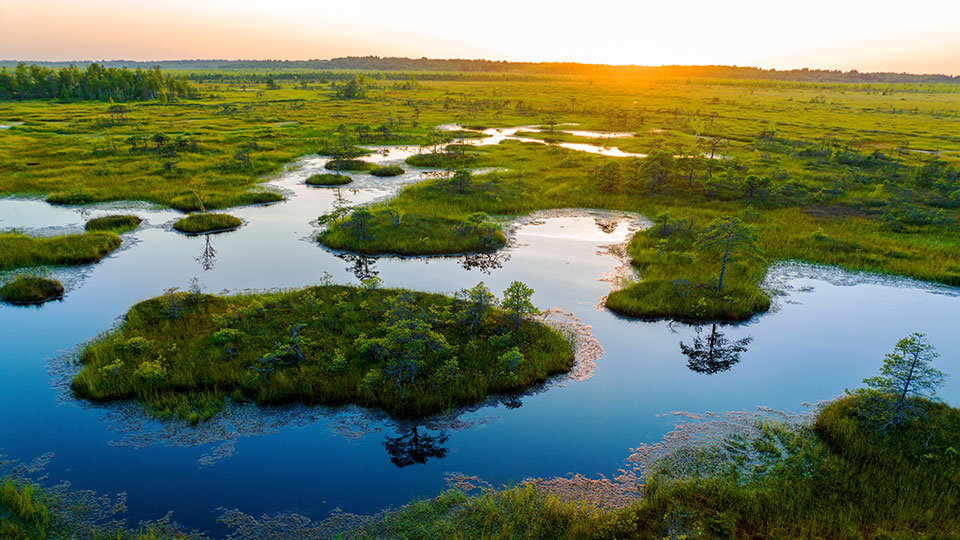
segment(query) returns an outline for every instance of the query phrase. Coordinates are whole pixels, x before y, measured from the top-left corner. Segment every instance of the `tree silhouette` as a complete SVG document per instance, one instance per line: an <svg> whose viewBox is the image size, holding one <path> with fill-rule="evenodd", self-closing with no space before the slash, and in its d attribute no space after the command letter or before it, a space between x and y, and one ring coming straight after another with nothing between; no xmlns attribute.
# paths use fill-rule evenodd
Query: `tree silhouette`
<svg viewBox="0 0 960 540"><path fill-rule="evenodd" d="M445 457L448 450L442 445L448 440L448 436L443 432L433 435L420 434L416 425L397 437L386 437L383 444L390 457L390 461L397 467L401 468L416 464L425 464L431 458L441 459Z"/></svg>
<svg viewBox="0 0 960 540"><path fill-rule="evenodd" d="M755 233L738 218L732 217L722 217L713 221L697 241L697 247L702 251L715 253L721 256L721 267L717 290L722 291L723 281L728 261L735 256L744 256L759 259L759 251L756 245L757 239Z"/></svg>
<svg viewBox="0 0 960 540"><path fill-rule="evenodd" d="M747 350L747 346L751 343L753 337L748 337L734 341L729 340L723 333L718 331L717 325L713 323L709 335L705 337L700 336L702 328L697 329L697 336L689 346L681 342L680 347L683 354L688 358L687 367L692 371L705 374L713 374L729 370L740 361L740 355Z"/></svg>

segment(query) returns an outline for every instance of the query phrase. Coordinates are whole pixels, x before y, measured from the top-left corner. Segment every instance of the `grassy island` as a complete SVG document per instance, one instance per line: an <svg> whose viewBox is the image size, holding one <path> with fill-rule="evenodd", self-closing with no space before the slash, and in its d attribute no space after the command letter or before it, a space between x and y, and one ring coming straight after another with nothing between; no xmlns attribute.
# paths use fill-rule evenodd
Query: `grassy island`
<svg viewBox="0 0 960 540"><path fill-rule="evenodd" d="M571 347L557 331L525 317L528 312L522 302L509 311L494 307L492 294L481 284L457 297L366 287L322 286L293 291L224 297L175 291L133 306L119 329L88 345L80 357L84 369L71 382L76 396L97 401L137 399L159 416L199 421L212 417L227 398L265 403L305 402L336 405L350 403L379 408L398 416L421 416L481 400L490 393L521 391L573 366Z"/></svg>
<svg viewBox="0 0 960 540"><path fill-rule="evenodd" d="M4 270L48 265L55 266L69 266L97 262L121 245L121 238L113 231L96 231L83 234L46 237L35 237L16 232L0 233L0 270Z"/></svg>
<svg viewBox="0 0 960 540"><path fill-rule="evenodd" d="M476 213L463 219L412 215L400 218L394 209L384 208L371 211L357 211L345 219L334 219L328 216L321 217L321 221L328 222L328 228L317 237L320 242L331 248L358 253L412 255L490 252L506 245L506 238L498 226L491 222L486 214Z"/></svg>
<svg viewBox="0 0 960 540"><path fill-rule="evenodd" d="M64 287L59 281L35 276L19 276L0 287L0 301L17 305L41 304L50 300L61 298L64 292Z"/></svg>
<svg viewBox="0 0 960 540"><path fill-rule="evenodd" d="M312 175L305 180L305 184L313 186L336 186L345 185L354 181L350 176L334 173L322 173Z"/></svg>
<svg viewBox="0 0 960 540"><path fill-rule="evenodd" d="M125 232L135 229L141 224L142 220L138 217L134 215L110 215L89 220L85 225L85 231L112 231L119 234Z"/></svg>
<svg viewBox="0 0 960 540"><path fill-rule="evenodd" d="M244 223L240 219L227 214L209 213L204 213L200 214L194 214L178 220L174 223L173 228L178 231L188 234L198 234L230 231L238 228Z"/></svg>
<svg viewBox="0 0 960 540"><path fill-rule="evenodd" d="M333 159L325 164L325 168L329 170L338 171L367 172L375 168L374 164L369 162L356 159Z"/></svg>
<svg viewBox="0 0 960 540"><path fill-rule="evenodd" d="M370 174L380 177L390 177L402 175L405 172L403 168L397 165L388 165L390 166L378 167L374 168L370 170Z"/></svg>

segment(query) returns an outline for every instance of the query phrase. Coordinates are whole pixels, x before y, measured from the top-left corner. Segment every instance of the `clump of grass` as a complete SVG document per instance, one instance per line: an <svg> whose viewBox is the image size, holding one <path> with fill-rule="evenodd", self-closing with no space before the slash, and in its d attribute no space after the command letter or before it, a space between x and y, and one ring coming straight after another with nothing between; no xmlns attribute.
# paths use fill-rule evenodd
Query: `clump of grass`
<svg viewBox="0 0 960 540"><path fill-rule="evenodd" d="M142 221L140 218L134 215L110 215L89 220L85 225L85 231L112 231L118 234L132 230L138 227Z"/></svg>
<svg viewBox="0 0 960 540"><path fill-rule="evenodd" d="M21 305L40 304L50 300L61 298L64 292L64 288L60 281L36 276L19 276L0 287L0 301L12 304Z"/></svg>
<svg viewBox="0 0 960 540"><path fill-rule="evenodd" d="M0 538L15 540L45 539L51 524L51 517L47 508L40 499L38 490L32 485L14 481L10 479L2 479L0 486Z"/></svg>
<svg viewBox="0 0 960 540"><path fill-rule="evenodd" d="M212 209L246 205L268 204L283 201L283 196L278 192L264 190L260 191L245 192L240 194L228 196L216 194L208 195L205 199L202 207L196 196L193 194L177 196L168 202L172 208L185 212L194 212Z"/></svg>
<svg viewBox="0 0 960 540"><path fill-rule="evenodd" d="M244 223L240 219L227 214L207 213L201 214L194 214L178 220L173 225L174 229L187 234L196 234L227 231L239 228Z"/></svg>
<svg viewBox="0 0 960 540"><path fill-rule="evenodd" d="M48 237L34 237L14 232L0 234L0 269L10 269L49 265L64 266L92 263L98 261L121 245L121 240L114 231L97 231L83 234Z"/></svg>
<svg viewBox="0 0 960 540"><path fill-rule="evenodd" d="M436 168L458 168L465 167L475 164L478 158L475 153L440 152L430 153L416 154L406 158L405 162L409 165L417 167Z"/></svg>
<svg viewBox="0 0 960 540"><path fill-rule="evenodd" d="M377 167L370 170L370 174L380 177L389 177L402 175L405 172L403 168L397 165L391 165L389 166L381 167Z"/></svg>
<svg viewBox="0 0 960 540"><path fill-rule="evenodd" d="M387 208L383 210L354 212L349 218L333 222L318 237L319 242L334 249L366 254L435 255L442 254L488 252L498 249L506 245L506 238L500 228L488 220L483 213L463 219L414 214L400 216L395 209Z"/></svg>
<svg viewBox="0 0 960 540"><path fill-rule="evenodd" d="M369 162L355 159L333 159L325 164L325 169L336 171L345 171L364 172L372 170L375 166L374 164Z"/></svg>
<svg viewBox="0 0 960 540"><path fill-rule="evenodd" d="M333 404L353 403L382 409L397 416L420 416L483 400L489 393L521 391L573 366L571 347L558 332L540 323L524 319L517 327L510 314L485 304L438 295L364 287L320 286L297 291L227 296L174 292L137 304L128 313L119 329L89 344L81 354L82 370L73 380L72 388L76 396L97 401L137 399L158 415L197 421L212 417L228 398L263 403L299 402Z"/></svg>
<svg viewBox="0 0 960 540"><path fill-rule="evenodd" d="M305 180L306 185L319 186L337 186L351 183L353 180L350 176L346 175L331 173L313 174Z"/></svg>
<svg viewBox="0 0 960 540"><path fill-rule="evenodd" d="M46 198L47 202L54 205L82 205L97 202L97 198L93 194L86 190L78 189L79 190L62 191L48 194Z"/></svg>

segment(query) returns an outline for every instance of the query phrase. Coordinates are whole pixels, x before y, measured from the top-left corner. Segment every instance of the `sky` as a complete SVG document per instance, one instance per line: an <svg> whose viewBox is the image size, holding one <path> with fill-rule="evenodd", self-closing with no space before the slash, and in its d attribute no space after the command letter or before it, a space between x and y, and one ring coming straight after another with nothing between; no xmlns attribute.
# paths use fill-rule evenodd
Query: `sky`
<svg viewBox="0 0 960 540"><path fill-rule="evenodd" d="M773 0L661 0L591 0L583 3L532 0L438 1L405 0L0 0L0 59L19 60L309 59L364 55L653 65L672 64L721 64L783 69L798 68L960 74L960 0L806 0L798 3Z"/></svg>

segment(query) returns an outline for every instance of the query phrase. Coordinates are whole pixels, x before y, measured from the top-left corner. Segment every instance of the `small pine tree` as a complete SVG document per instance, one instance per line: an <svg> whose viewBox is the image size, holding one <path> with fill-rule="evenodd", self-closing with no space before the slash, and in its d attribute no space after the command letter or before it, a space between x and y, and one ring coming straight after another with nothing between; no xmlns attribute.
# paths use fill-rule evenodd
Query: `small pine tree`
<svg viewBox="0 0 960 540"><path fill-rule="evenodd" d="M862 418L877 426L880 432L884 433L889 429L922 417L924 410L916 399L936 400L936 390L943 385L945 374L929 365L939 355L927 340L925 334L913 333L898 341L892 353L887 354L879 375L862 380L869 387L853 392L860 398L858 412Z"/></svg>

